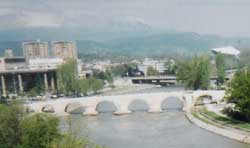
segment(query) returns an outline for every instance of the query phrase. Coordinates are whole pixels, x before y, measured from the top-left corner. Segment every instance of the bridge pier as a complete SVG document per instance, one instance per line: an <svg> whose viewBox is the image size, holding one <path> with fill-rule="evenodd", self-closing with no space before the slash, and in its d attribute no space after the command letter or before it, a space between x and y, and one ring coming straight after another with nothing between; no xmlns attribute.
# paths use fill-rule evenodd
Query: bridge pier
<svg viewBox="0 0 250 148"><path fill-rule="evenodd" d="M94 115L92 116L97 115L98 115L98 112L97 112L95 107L86 107L84 112L83 115Z"/></svg>
<svg viewBox="0 0 250 148"><path fill-rule="evenodd" d="M117 110L117 111L112 114L116 115L120 115L127 114L131 113L131 111L129 111L127 106L120 106Z"/></svg>
<svg viewBox="0 0 250 148"><path fill-rule="evenodd" d="M162 112L161 106L157 105L153 106L150 106L150 109L147 111L150 113L158 113Z"/></svg>
<svg viewBox="0 0 250 148"><path fill-rule="evenodd" d="M186 112L189 112L191 107L192 107L193 103L193 93L191 92L189 93L185 93L183 96L183 109L182 110Z"/></svg>

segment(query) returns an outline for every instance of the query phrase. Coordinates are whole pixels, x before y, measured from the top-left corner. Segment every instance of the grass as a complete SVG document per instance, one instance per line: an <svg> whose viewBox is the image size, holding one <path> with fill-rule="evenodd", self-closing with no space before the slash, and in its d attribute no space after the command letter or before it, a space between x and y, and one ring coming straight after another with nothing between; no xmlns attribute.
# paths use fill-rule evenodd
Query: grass
<svg viewBox="0 0 250 148"><path fill-rule="evenodd" d="M234 128L243 130L248 131L250 131L250 123L237 120L227 117L222 116L217 114L214 112L209 111L205 108L204 107L202 108L197 109L192 112L193 116L203 121L204 122L218 126L218 125L227 126Z"/></svg>
<svg viewBox="0 0 250 148"><path fill-rule="evenodd" d="M201 114L199 110L200 109L196 109L192 110L191 114L196 118L202 121L202 122L206 122L205 123L213 125L218 127L223 128L223 126L222 125L215 122L211 120L210 120L202 115Z"/></svg>

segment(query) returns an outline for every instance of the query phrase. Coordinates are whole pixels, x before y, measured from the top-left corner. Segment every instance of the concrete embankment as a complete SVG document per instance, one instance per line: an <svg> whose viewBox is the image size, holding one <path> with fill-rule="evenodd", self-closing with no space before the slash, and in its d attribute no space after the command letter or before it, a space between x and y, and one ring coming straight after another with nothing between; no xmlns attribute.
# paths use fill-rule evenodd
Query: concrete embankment
<svg viewBox="0 0 250 148"><path fill-rule="evenodd" d="M201 128L202 128L217 134L223 136L236 140L240 141L241 142L249 143L250 145L250 133L248 134L244 134L239 131L240 132L236 132L235 129L231 129L220 127L215 126L208 123L204 122L197 118L193 116L191 112L186 112L186 116L189 120L191 122L195 124Z"/></svg>

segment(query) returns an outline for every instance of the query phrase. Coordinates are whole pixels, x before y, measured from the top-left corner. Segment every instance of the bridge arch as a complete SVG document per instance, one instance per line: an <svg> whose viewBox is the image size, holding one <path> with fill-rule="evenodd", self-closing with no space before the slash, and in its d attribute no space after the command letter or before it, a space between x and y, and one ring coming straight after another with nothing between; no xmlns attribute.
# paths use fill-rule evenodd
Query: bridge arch
<svg viewBox="0 0 250 148"><path fill-rule="evenodd" d="M64 111L70 114L81 114L85 112L85 107L83 106L82 105L80 102L72 102L70 103L69 103L65 106Z"/></svg>
<svg viewBox="0 0 250 148"><path fill-rule="evenodd" d="M135 99L131 101L128 106L128 110L133 111L131 112L144 111L146 112L150 110L150 107L148 103L146 103L148 102L142 99Z"/></svg>
<svg viewBox="0 0 250 148"><path fill-rule="evenodd" d="M160 105L162 111L175 110L182 110L183 108L183 99L182 101L179 97L175 96L168 96L170 97L166 97L165 100L164 98Z"/></svg>
<svg viewBox="0 0 250 148"><path fill-rule="evenodd" d="M118 110L115 104L111 101L101 101L97 103L95 110L99 113L113 113L117 111Z"/></svg>
<svg viewBox="0 0 250 148"><path fill-rule="evenodd" d="M41 111L47 113L54 113L55 111L54 106L50 104L46 104L46 105L42 107Z"/></svg>

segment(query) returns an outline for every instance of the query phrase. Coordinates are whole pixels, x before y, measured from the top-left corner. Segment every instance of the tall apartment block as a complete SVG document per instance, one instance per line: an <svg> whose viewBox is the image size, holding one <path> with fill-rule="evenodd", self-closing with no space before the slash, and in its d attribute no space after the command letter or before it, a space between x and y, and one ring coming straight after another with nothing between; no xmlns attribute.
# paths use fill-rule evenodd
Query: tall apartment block
<svg viewBox="0 0 250 148"><path fill-rule="evenodd" d="M23 53L25 58L28 59L44 58L48 58L48 42L42 42L39 41L35 42L24 42L23 45Z"/></svg>
<svg viewBox="0 0 250 148"><path fill-rule="evenodd" d="M58 42L53 42L52 45L52 51L54 55L56 58L60 58L64 60L73 59L77 59L77 50L76 43L71 41L56 41Z"/></svg>

